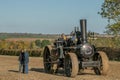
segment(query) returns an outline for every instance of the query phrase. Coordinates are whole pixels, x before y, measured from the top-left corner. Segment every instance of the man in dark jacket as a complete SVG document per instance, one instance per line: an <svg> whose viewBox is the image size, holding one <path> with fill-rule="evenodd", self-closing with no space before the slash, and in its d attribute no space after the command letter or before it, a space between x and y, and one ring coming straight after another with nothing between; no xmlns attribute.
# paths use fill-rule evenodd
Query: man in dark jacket
<svg viewBox="0 0 120 80"><path fill-rule="evenodd" d="M19 71L20 73L22 68L22 72L27 74L28 72L28 67L29 59L29 55L26 51L26 49L24 50L22 50L19 56L19 60L20 64L19 67Z"/></svg>

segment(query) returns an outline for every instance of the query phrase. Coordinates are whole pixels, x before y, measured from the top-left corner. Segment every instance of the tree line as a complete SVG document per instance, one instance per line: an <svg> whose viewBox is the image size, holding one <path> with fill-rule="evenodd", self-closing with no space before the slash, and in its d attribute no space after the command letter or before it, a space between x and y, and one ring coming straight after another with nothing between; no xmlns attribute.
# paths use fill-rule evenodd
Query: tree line
<svg viewBox="0 0 120 80"><path fill-rule="evenodd" d="M29 42L27 41L14 41L0 40L0 55L4 55L17 56L20 54L22 48L23 49L27 49L27 50L29 54L29 56L36 57L42 57L43 55L43 49L46 45L50 45L52 43L48 40L37 40Z"/></svg>
<svg viewBox="0 0 120 80"><path fill-rule="evenodd" d="M44 46L48 45L52 43L48 40L41 40L43 41L39 40L31 41L32 42L26 41L20 41L22 40L18 41L10 41L4 40L0 40L0 49L25 49L23 48L28 49L36 49L46 47Z"/></svg>
<svg viewBox="0 0 120 80"><path fill-rule="evenodd" d="M58 36L58 34L47 34L37 33L39 34L35 33L0 33L0 39L14 38L54 38Z"/></svg>

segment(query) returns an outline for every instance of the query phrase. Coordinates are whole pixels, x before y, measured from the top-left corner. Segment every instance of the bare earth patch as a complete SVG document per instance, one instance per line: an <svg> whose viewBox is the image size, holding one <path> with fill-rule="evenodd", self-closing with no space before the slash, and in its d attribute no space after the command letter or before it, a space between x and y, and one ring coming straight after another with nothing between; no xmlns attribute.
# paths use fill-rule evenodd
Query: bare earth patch
<svg viewBox="0 0 120 80"><path fill-rule="evenodd" d="M89 70L86 71L81 74L77 75L75 78L71 78L64 76L64 73L63 75L64 72L61 72L57 74L50 74L44 73L43 64L43 59L39 57L35 58L37 57L30 57L29 69L29 73L27 74L23 74L18 72L19 65L18 58L17 56L4 56L0 55L0 80L120 80L120 62L109 62L110 68L109 72L107 76L101 76L95 75L95 73L93 71Z"/></svg>

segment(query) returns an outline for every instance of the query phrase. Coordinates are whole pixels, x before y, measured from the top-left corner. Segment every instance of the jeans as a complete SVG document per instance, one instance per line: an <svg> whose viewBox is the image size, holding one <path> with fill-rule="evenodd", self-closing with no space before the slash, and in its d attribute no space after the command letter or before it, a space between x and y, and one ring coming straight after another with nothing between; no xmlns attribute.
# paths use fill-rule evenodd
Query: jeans
<svg viewBox="0 0 120 80"><path fill-rule="evenodd" d="M19 67L19 72L23 71L21 72L27 74L28 74L28 64L21 64L20 62Z"/></svg>
<svg viewBox="0 0 120 80"><path fill-rule="evenodd" d="M19 63L19 72L23 72L23 68L24 68L23 64Z"/></svg>

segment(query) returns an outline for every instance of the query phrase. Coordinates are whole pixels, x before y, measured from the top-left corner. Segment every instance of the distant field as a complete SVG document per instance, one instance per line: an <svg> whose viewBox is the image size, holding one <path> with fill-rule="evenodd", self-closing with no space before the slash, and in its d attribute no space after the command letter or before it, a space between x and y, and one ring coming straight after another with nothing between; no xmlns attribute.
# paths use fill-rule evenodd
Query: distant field
<svg viewBox="0 0 120 80"><path fill-rule="evenodd" d="M41 40L45 40L54 41L56 39L54 38L8 38L4 40L11 41L29 41L32 42L30 41Z"/></svg>

